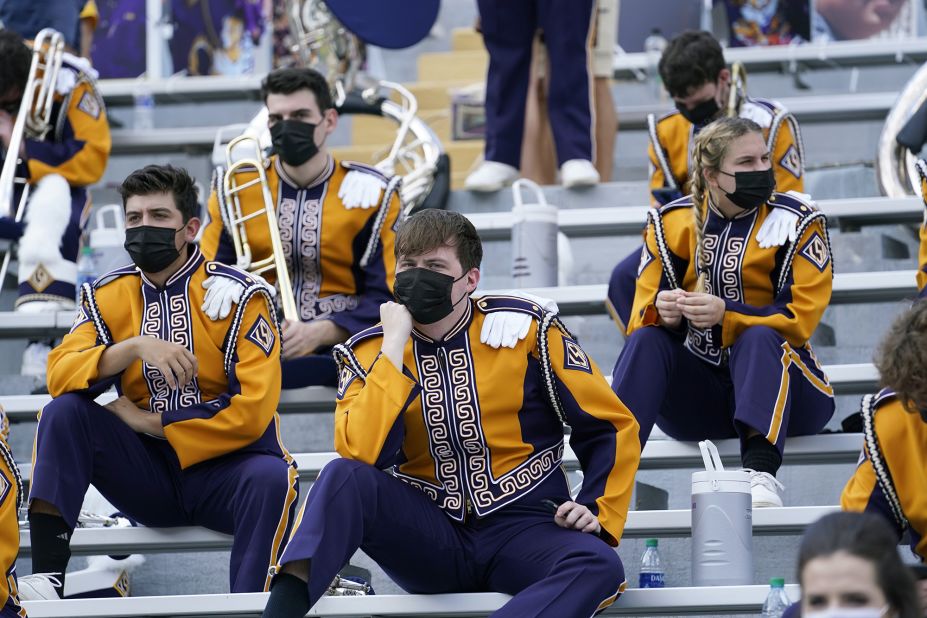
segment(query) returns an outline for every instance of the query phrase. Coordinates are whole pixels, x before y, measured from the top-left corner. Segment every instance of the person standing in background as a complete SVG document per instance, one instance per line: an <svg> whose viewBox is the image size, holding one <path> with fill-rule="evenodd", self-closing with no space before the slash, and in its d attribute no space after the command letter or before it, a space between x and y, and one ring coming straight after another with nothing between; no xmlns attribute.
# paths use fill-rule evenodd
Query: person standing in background
<svg viewBox="0 0 927 618"><path fill-rule="evenodd" d="M539 26L545 33L545 41L551 61L548 91L548 107L562 182L565 187L589 186L601 180L593 163L595 152L593 129L591 83L589 76L589 40L593 23L594 0L478 0L483 39L490 56L486 90L486 132L485 161L465 180L465 189L484 192L497 191L518 179L525 122L525 107L529 85L533 40Z"/></svg>

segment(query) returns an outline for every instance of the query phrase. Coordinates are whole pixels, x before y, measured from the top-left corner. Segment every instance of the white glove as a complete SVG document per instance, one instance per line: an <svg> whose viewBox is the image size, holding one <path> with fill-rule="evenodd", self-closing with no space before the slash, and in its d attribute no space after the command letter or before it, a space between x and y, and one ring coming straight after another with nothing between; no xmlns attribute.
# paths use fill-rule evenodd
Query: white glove
<svg viewBox="0 0 927 618"><path fill-rule="evenodd" d="M385 187L383 180L375 175L351 169L345 176L340 186L338 196L342 201L344 207L348 209L359 208L371 208L379 205L379 199L381 192Z"/></svg>
<svg viewBox="0 0 927 618"><path fill-rule="evenodd" d="M781 246L787 242L793 242L796 238L798 217L799 216L783 208L776 208L774 207L764 221L757 234L756 238L761 248L768 248L776 246Z"/></svg>
<svg viewBox="0 0 927 618"><path fill-rule="evenodd" d="M226 318L229 314L233 304L238 304L245 289L244 285L227 277L214 275L207 278L202 285L207 290L202 309L213 321ZM248 273L258 284L263 286L272 298L276 298L276 288L272 286L260 275Z"/></svg>
<svg viewBox="0 0 927 618"><path fill-rule="evenodd" d="M201 285L207 290L202 308L202 310L214 321L226 318L231 311L232 305L239 302L245 289L244 285L228 277L214 275L207 278Z"/></svg>
<svg viewBox="0 0 927 618"><path fill-rule="evenodd" d="M533 318L530 314L512 311L498 311L487 314L484 320L480 338L481 342L495 349L502 347L514 348L518 342L524 339L528 335ZM523 292L511 291L510 295L519 297L539 305L546 311L555 314L560 311L555 301Z"/></svg>

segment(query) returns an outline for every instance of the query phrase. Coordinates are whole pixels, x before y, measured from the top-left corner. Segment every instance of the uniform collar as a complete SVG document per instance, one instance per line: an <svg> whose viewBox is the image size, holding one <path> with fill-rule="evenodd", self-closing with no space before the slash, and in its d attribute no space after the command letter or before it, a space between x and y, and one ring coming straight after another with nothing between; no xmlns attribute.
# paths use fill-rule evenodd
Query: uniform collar
<svg viewBox="0 0 927 618"><path fill-rule="evenodd" d="M445 342L449 341L458 335L469 326L473 316L473 302L471 298L467 298L465 310L460 319L454 324L441 341ZM419 339L431 343L440 343L433 339L413 328L412 335Z"/></svg>
<svg viewBox="0 0 927 618"><path fill-rule="evenodd" d="M732 221L752 216L757 212L759 207L755 207L750 209L744 210L732 217L726 217L714 203L709 194L707 198L709 213L714 215L726 221Z"/></svg>
<svg viewBox="0 0 927 618"><path fill-rule="evenodd" d="M302 187L287 174L278 156L274 156L274 167L281 180L294 189L299 190L311 189L327 182L331 177L335 168L335 162L332 156L328 154L325 170L315 181L308 186Z"/></svg>
<svg viewBox="0 0 927 618"><path fill-rule="evenodd" d="M189 244L189 256L186 262L179 268L177 272L166 281L163 289L167 289L179 281L188 279L198 268L204 261L203 255L197 246ZM153 289L159 291L163 288L160 288L148 279L144 272L139 270L143 283Z"/></svg>

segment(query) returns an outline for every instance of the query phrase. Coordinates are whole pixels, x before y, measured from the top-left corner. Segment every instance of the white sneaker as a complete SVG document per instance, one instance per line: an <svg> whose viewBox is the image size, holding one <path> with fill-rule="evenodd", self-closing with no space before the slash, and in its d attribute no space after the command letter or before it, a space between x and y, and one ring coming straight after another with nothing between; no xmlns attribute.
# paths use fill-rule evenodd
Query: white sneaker
<svg viewBox="0 0 927 618"><path fill-rule="evenodd" d="M39 573L18 577L18 584L19 598L21 601L42 600L59 600L60 598L55 588L60 589L62 585L61 581L55 575L47 573Z"/></svg>
<svg viewBox="0 0 927 618"><path fill-rule="evenodd" d="M484 161L480 166L467 177L464 184L464 188L471 191L484 192L495 192L513 183L519 176L519 172L516 168L504 163L492 161Z"/></svg>
<svg viewBox="0 0 927 618"><path fill-rule="evenodd" d="M563 186L567 188L583 187L594 185L600 182L600 178L599 174L593 165L590 160L576 159L572 159L563 163L560 169L561 181Z"/></svg>
<svg viewBox="0 0 927 618"><path fill-rule="evenodd" d="M752 508L782 507L783 503L780 493L784 489L784 485L777 480L774 476L768 473L745 469L745 471L750 473L751 484Z"/></svg>
<svg viewBox="0 0 927 618"><path fill-rule="evenodd" d="M52 348L47 343L41 342L32 342L24 350L21 369L21 375L28 376L33 376L44 381L46 374L47 358Z"/></svg>

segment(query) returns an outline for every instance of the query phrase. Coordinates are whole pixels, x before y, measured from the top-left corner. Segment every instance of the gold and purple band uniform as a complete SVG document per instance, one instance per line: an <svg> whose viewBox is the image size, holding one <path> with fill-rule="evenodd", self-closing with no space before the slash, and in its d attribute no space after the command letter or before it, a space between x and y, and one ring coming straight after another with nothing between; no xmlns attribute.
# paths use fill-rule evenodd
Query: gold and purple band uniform
<svg viewBox="0 0 927 618"><path fill-rule="evenodd" d="M864 444L857 470L844 487L841 497L842 510L873 512L885 517L901 539L904 532L908 533L912 550L922 562L927 561L927 423L920 412L909 412L891 389L884 389L877 394L864 396L862 405Z"/></svg>
<svg viewBox="0 0 927 618"><path fill-rule="evenodd" d="M19 603L16 578L16 563L19 547L18 508L23 500L23 483L7 442L9 430L9 423L4 411L0 407L0 570L0 618L25 618L26 613Z"/></svg>
<svg viewBox="0 0 927 618"><path fill-rule="evenodd" d="M41 499L56 506L69 526L74 525L89 482L120 510L147 526L200 525L234 535L229 582L233 592L266 590L269 566L277 561L292 520L298 493L296 465L281 442L277 407L280 389L280 341L271 296L250 275L228 265L206 261L196 247L190 247L188 261L159 289L134 266L119 268L82 288L82 303L71 331L48 357L48 387L53 399L40 414L34 456L34 469L30 499ZM140 335L156 337L185 346L198 358L198 375L182 388L170 389L161 372L138 359L116 377L101 381L98 369L101 356L109 345ZM95 403L92 398L112 383L139 408L160 413L166 439L135 433L112 413ZM205 294L202 282L211 276L231 278L246 288L234 313L213 322L201 309Z"/></svg>
<svg viewBox="0 0 927 618"><path fill-rule="evenodd" d="M662 327L654 301L659 291L679 288L693 292L698 278L692 198L688 196L650 212L646 243L638 268L637 286L627 342L613 371L613 388L635 415L641 427L641 443L645 444L654 423L675 439L690 440L742 436L752 428L781 450L786 436L815 434L823 428L834 412L833 390L818 362L809 341L831 298L833 267L825 217L813 205L791 195L774 193L769 202L728 220L706 201L705 246L709 292L725 300L726 309L721 323L709 329L697 329L684 320L679 330ZM755 234L774 208L785 208L799 217L796 241L778 247L760 248Z"/></svg>
<svg viewBox="0 0 927 618"><path fill-rule="evenodd" d="M20 272L18 305L32 301L55 301L73 303L76 296L76 267L81 233L90 210L90 198L88 187L101 179L107 165L111 148L111 138L104 103L92 77L78 66L69 64L66 59L62 71L74 72L76 82L65 95L56 92L49 133L41 141L27 136L23 139L25 156L17 168L17 177L26 178L29 185L37 185L45 176L54 175L62 176L70 187L70 214L60 238L61 263L38 263L31 272ZM0 219L0 237L16 240L24 233L22 225L13 223L11 218ZM48 225L37 212L31 216L36 220L31 225ZM19 201L23 186L17 185L14 198L14 210ZM28 205L25 220L30 218Z"/></svg>
<svg viewBox="0 0 927 618"><path fill-rule="evenodd" d="M656 208L690 193L689 181L691 156L695 137L702 127L695 126L678 111L674 110L658 118L652 114L648 116L649 143L648 147L651 205ZM739 108L739 117L750 119L760 125L768 148L776 180L776 190L783 193L790 191L804 192L804 152L797 120L778 102L745 96ZM635 278L640 252L636 250L618 263L611 275L606 303L610 313L622 331L627 330L634 298Z"/></svg>
<svg viewBox="0 0 927 618"><path fill-rule="evenodd" d="M921 189L921 195L923 199L925 207L924 219L920 227L919 234L920 243L919 248L919 268L916 277L917 285L919 292L919 298L924 298L927 294L927 261L927 160L920 159L916 163L916 168L920 179Z"/></svg>
<svg viewBox="0 0 927 618"><path fill-rule="evenodd" d="M395 272L394 239L402 208L399 196L401 177L387 177L374 168L358 163L330 159L325 173L309 187L300 187L288 177L277 156L272 156L266 173L276 208L285 258L290 276L300 320L305 322L328 319L352 335L379 322L379 305L392 299L391 286ZM230 264L236 264L234 248L228 232L221 185L224 171L219 167L214 175L213 189L208 202L209 219L200 247L207 258ZM283 388L304 386L310 383L335 385L337 379L333 361L324 349L316 354L284 363ZM377 203L371 208L347 208L338 196L341 186L352 173L375 177L383 186ZM264 218L255 218L244 224L255 262L271 255L269 232ZM256 185L239 193L244 215L264 207L261 187ZM239 186L257 177L256 173L244 171L235 178ZM268 281L275 282L274 273L268 272Z"/></svg>
<svg viewBox="0 0 927 618"><path fill-rule="evenodd" d="M383 329L378 326L358 334L335 350L340 369L334 445L342 457L325 467L304 506L280 564L309 558L311 564L309 586L310 602L317 600L341 565L359 546L408 592L497 590L516 595L496 616L590 615L612 603L625 587L623 568L611 545L618 545L624 528L640 452L635 419L610 389L596 366L558 320L524 299L495 296L470 300L465 314L440 342L414 330L405 348L402 372L380 353ZM584 481L576 501L588 507L603 527L601 537L558 527L541 500L570 500L569 486L562 466L564 422L571 426L570 443L583 468ZM517 311L535 316L528 336L513 348L494 349L478 341L485 316L493 311Z"/></svg>

